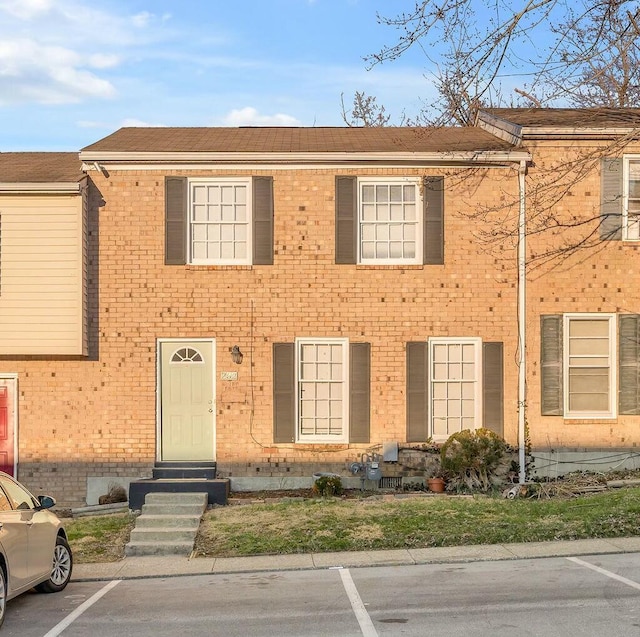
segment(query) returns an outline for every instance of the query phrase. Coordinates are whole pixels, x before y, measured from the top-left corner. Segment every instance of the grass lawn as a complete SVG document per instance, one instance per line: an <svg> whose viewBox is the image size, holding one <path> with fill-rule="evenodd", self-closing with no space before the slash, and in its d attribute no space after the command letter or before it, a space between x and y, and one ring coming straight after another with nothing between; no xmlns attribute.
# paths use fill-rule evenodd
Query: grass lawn
<svg viewBox="0 0 640 637"><path fill-rule="evenodd" d="M640 534L640 488L628 488L569 499L535 500L480 497L438 497L399 499L393 501L322 499L245 506L217 507L207 512L196 541L196 554L206 556L232 556L427 547L628 536Z"/></svg>
<svg viewBox="0 0 640 637"><path fill-rule="evenodd" d="M64 521L75 562L80 563L108 562L117 561L124 557L124 546L128 542L130 533L135 523L135 516L125 513L98 516L80 517L72 520L66 519Z"/></svg>
<svg viewBox="0 0 640 637"><path fill-rule="evenodd" d="M329 499L293 500L270 504L237 505L214 508L206 512L196 542L196 551L199 556L235 556L386 549L614 537L640 535L640 486L569 498L507 500L499 497L460 497L440 496L387 500L375 499ZM76 562L83 563L120 560L124 555L124 547L135 519L128 514L114 514L65 521Z"/></svg>

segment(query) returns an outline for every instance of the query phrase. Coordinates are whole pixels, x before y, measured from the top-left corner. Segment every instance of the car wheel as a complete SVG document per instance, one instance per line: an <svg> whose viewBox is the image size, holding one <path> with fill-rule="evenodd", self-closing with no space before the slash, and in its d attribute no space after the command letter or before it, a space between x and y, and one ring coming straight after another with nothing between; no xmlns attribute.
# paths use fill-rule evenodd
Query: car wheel
<svg viewBox="0 0 640 637"><path fill-rule="evenodd" d="M68 543L64 537L58 535L54 549L53 562L50 578L44 582L36 586L37 592L48 593L59 592L65 588L71 577L73 561L71 550Z"/></svg>
<svg viewBox="0 0 640 637"><path fill-rule="evenodd" d="M0 627L4 620L6 611L7 597L7 584L4 569L0 566Z"/></svg>

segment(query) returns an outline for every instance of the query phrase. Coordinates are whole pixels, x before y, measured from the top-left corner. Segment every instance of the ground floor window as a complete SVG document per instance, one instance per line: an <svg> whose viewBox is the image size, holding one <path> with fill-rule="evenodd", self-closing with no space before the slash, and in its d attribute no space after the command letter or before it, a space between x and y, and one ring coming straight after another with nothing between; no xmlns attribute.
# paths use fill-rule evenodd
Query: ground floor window
<svg viewBox="0 0 640 637"><path fill-rule="evenodd" d="M447 338L429 338L430 382L430 414L432 438L437 441L445 440L452 434L465 429L475 429L481 426L481 340L474 338L463 339Z"/></svg>
<svg viewBox="0 0 640 637"><path fill-rule="evenodd" d="M348 409L349 348L347 339L302 339L296 339L297 428L296 439L300 442L340 442L348 440Z"/></svg>
<svg viewBox="0 0 640 637"><path fill-rule="evenodd" d="M564 354L565 416L570 417L591 417L614 416L615 407L613 388L615 384L614 374L615 364L615 323L613 315L567 314L564 318Z"/></svg>
<svg viewBox="0 0 640 637"><path fill-rule="evenodd" d="M567 418L588 419L616 418L617 414L640 415L640 315L626 314L578 313L541 316L540 386L541 390L541 415L563 416Z"/></svg>

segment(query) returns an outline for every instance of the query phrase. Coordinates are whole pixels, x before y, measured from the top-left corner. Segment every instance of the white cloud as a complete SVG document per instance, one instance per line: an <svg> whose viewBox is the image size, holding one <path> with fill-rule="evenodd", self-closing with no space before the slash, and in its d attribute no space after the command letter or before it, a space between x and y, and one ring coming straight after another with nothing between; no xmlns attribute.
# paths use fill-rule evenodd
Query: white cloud
<svg viewBox="0 0 640 637"><path fill-rule="evenodd" d="M129 13L107 10L74 0L0 0L0 105L29 103L64 104L115 97L117 91L107 72L132 59L167 35L146 27L157 17L146 11L133 16ZM157 19L166 22L170 17L167 13Z"/></svg>
<svg viewBox="0 0 640 637"><path fill-rule="evenodd" d="M166 124L156 123L149 123L149 122L133 118L127 118L117 123L104 121L88 120L80 120L75 123L79 128L88 129L107 129L112 131L124 127L166 127Z"/></svg>
<svg viewBox="0 0 640 637"><path fill-rule="evenodd" d="M300 126L300 122L294 117L286 114L262 115L254 107L247 107L240 109L235 109L229 112L224 118L224 124L229 126Z"/></svg>
<svg viewBox="0 0 640 637"><path fill-rule="evenodd" d="M116 67L120 63L121 59L119 56L112 54L107 54L98 53L89 56L88 60L88 64L92 67L98 69L104 69Z"/></svg>
<svg viewBox="0 0 640 637"><path fill-rule="evenodd" d="M22 20L29 20L46 13L50 11L53 5L53 0L0 0L0 10L4 10L11 15Z"/></svg>
<svg viewBox="0 0 640 637"><path fill-rule="evenodd" d="M75 51L59 46L44 46L32 40L25 38L0 41L0 104L19 103L25 101L36 101L42 103L72 103L88 97L99 98L111 98L117 93L111 83L82 68L82 59Z"/></svg>
<svg viewBox="0 0 640 637"><path fill-rule="evenodd" d="M150 23L154 16L154 15L150 13L145 11L135 15L130 18L134 26L141 28L146 27Z"/></svg>

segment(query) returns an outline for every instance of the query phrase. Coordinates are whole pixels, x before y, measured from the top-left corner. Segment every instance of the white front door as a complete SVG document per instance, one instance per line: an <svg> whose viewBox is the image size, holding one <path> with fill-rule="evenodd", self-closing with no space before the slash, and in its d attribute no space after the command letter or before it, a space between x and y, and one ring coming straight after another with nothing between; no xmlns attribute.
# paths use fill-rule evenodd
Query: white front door
<svg viewBox="0 0 640 637"><path fill-rule="evenodd" d="M159 383L160 435L159 456L161 461L183 461L190 462L215 460L215 415L214 360L215 342L211 340L187 340L181 341L172 340L159 342Z"/></svg>

